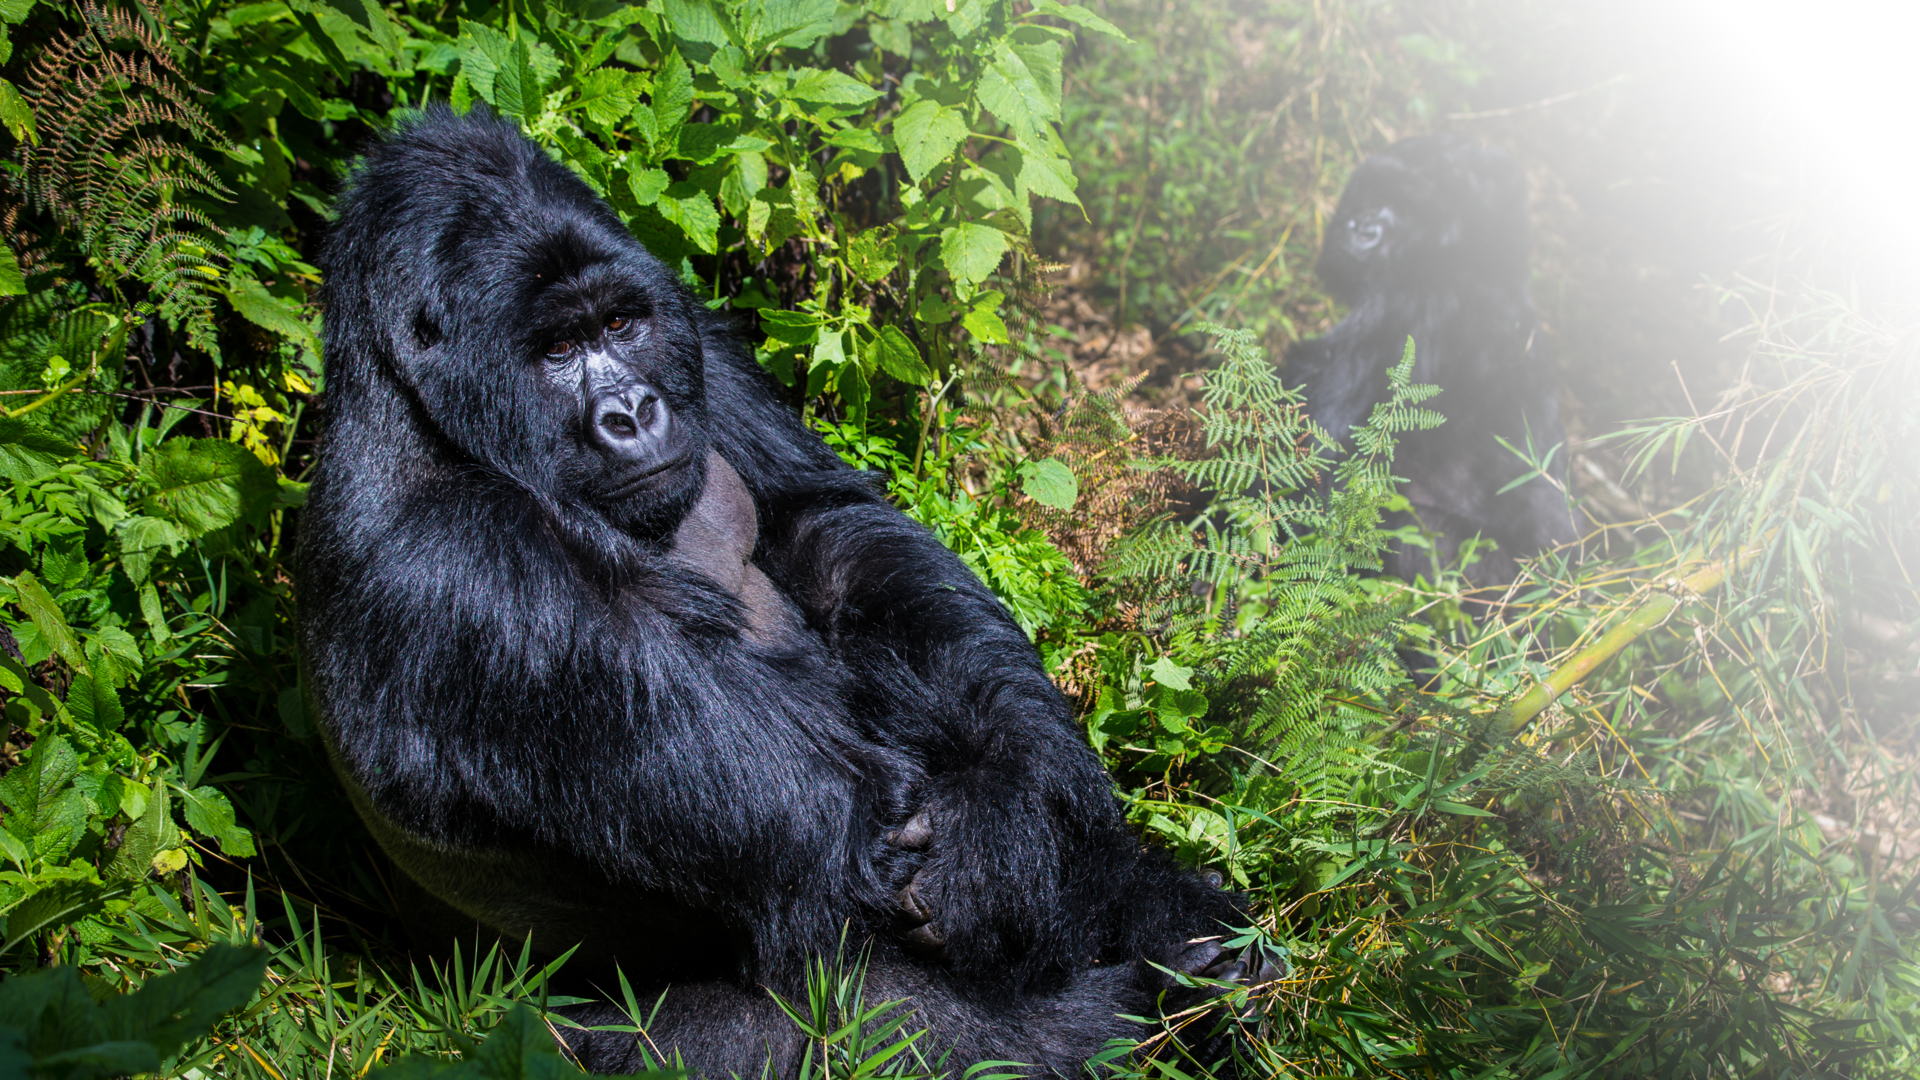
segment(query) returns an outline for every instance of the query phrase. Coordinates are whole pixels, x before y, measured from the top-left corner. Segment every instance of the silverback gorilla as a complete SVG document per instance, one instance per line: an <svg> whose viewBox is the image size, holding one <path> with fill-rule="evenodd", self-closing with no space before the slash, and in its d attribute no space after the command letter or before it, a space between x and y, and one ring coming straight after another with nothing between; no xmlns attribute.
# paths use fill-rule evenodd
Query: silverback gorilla
<svg viewBox="0 0 1920 1080"><path fill-rule="evenodd" d="M649 1040L705 1076L790 1074L801 1042L766 993L798 994L808 958L870 943L867 1000L905 999L957 1062L1012 1058L1070 1074L1109 1038L1140 1033L1116 1014L1152 1015L1170 981L1151 964L1225 981L1274 977L1268 958L1225 950L1219 936L1251 921L1241 901L1142 845L1127 829L1106 776L1022 632L973 573L781 408L749 351L628 233L603 201L507 122L437 108L402 125L362 161L342 198L326 258L328 435L301 527L302 640L309 689L340 775L385 851L426 893L549 956L582 942L575 964L668 991ZM584 1063L603 1072L640 1067L633 1036L571 1036Z"/></svg>
<svg viewBox="0 0 1920 1080"><path fill-rule="evenodd" d="M1317 270L1332 296L1351 307L1349 315L1323 338L1294 345L1286 357L1287 380L1302 383L1309 414L1338 439L1388 396L1387 374L1411 336L1415 344L1414 380L1443 387L1429 405L1448 417L1437 429L1406 434L1400 441L1393 470L1409 482L1402 489L1425 528L1439 534L1441 553L1448 559L1475 534L1494 540L1498 550L1466 571L1477 585L1505 584L1517 574L1516 560L1576 537L1563 495L1541 476L1502 494L1502 490L1530 470L1497 439L1543 451L1562 441L1556 403L1557 379L1550 363L1532 347L1536 325L1528 288L1527 188L1522 173L1505 153L1464 138L1431 134L1403 140L1366 160L1352 176L1332 219ZM1399 547L1386 555L1385 572L1407 578L1430 567L1424 552ZM1406 524L1404 513L1387 524Z"/></svg>

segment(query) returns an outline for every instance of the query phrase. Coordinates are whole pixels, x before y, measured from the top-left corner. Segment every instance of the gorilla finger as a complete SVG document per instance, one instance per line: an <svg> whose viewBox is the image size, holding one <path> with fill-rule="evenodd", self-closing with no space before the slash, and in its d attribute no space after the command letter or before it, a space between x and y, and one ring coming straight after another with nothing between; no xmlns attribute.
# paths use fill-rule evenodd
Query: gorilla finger
<svg viewBox="0 0 1920 1080"><path fill-rule="evenodd" d="M932 908L919 893L918 888L919 880L917 876L897 893L896 898L900 912L916 925L929 923L935 915Z"/></svg>
<svg viewBox="0 0 1920 1080"><path fill-rule="evenodd" d="M899 828L885 833L884 840L890 845L909 850L924 850L931 843L933 832L927 810L922 809Z"/></svg>

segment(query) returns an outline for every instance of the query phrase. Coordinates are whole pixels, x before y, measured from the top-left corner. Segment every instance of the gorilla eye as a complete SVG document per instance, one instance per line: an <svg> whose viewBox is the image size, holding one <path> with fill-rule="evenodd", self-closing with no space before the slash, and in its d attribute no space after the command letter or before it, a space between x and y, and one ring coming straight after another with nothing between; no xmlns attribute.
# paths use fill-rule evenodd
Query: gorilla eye
<svg viewBox="0 0 1920 1080"><path fill-rule="evenodd" d="M606 329L612 332L618 333L625 329L631 324L631 320L625 315L615 315L608 318L606 325Z"/></svg>
<svg viewBox="0 0 1920 1080"><path fill-rule="evenodd" d="M546 356L551 359L563 359L571 355L575 349L574 343L568 340L555 341L546 351Z"/></svg>

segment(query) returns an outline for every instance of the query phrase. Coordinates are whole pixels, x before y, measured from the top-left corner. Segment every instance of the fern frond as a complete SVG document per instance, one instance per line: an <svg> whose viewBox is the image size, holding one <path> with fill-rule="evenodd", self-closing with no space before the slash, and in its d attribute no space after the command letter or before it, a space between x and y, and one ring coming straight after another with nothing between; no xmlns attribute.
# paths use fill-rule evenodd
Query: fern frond
<svg viewBox="0 0 1920 1080"><path fill-rule="evenodd" d="M40 49L27 67L22 94L34 111L41 142L19 144L14 185L30 206L72 230L112 276L141 281L165 317L186 329L197 345L212 341L213 285L218 280L224 236L208 217L182 200L189 194L224 199L229 193L200 150L226 148L226 140L197 100L203 92L186 79L177 64L157 5L140 0L134 10L84 0L78 5L81 27L59 34Z"/></svg>

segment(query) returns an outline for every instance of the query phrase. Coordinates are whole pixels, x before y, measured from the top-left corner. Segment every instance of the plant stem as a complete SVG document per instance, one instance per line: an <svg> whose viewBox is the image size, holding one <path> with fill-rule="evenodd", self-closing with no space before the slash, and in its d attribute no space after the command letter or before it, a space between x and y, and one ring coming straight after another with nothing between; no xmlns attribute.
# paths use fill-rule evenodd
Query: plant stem
<svg viewBox="0 0 1920 1080"><path fill-rule="evenodd" d="M1636 611L1553 671L1545 681L1536 685L1516 701L1499 725L1502 734L1514 735L1562 694L1581 681L1643 634L1660 625L1685 601L1714 589L1723 583L1733 567L1759 553L1767 543L1764 539L1728 559L1713 563L1683 578L1668 578L1665 591L1651 597Z"/></svg>

